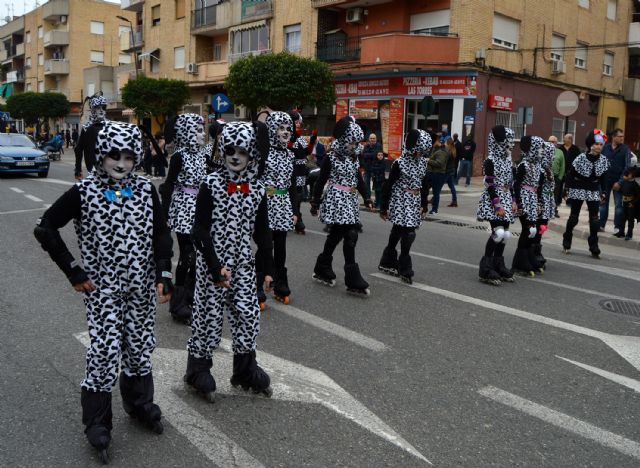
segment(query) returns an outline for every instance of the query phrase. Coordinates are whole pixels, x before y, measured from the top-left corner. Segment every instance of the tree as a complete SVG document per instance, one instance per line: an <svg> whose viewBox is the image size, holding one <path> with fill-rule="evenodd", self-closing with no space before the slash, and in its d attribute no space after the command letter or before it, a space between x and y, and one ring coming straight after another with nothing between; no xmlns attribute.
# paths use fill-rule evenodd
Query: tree
<svg viewBox="0 0 640 468"><path fill-rule="evenodd" d="M141 74L135 79L128 81L122 89L122 97L124 105L134 110L136 116L139 120L145 117L154 117L159 126L162 128L167 117L178 113L184 105L188 103L190 98L189 88L186 82L181 80L163 79L155 79L149 78Z"/></svg>
<svg viewBox="0 0 640 468"><path fill-rule="evenodd" d="M70 113L70 104L67 98L64 94L52 92L37 93L35 92L26 92L24 93L14 94L7 99L6 109L14 119L23 119L27 125L35 125L38 129L43 121L48 131L48 120L51 118L57 118L64 117Z"/></svg>
<svg viewBox="0 0 640 468"><path fill-rule="evenodd" d="M245 57L231 65L228 76L225 81L225 87L231 100L235 104L241 104L253 110L265 106L274 109L286 110L294 106L327 106L333 104L335 100L333 80L333 74L326 63L313 59L299 57L286 52L275 54L265 54Z"/></svg>

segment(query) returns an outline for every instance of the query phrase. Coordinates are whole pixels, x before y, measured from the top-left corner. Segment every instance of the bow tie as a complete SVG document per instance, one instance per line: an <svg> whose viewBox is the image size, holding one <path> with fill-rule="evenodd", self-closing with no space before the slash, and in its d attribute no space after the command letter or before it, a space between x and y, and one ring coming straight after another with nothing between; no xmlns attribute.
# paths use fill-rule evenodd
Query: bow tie
<svg viewBox="0 0 640 468"><path fill-rule="evenodd" d="M249 194L250 190L249 182L237 183L230 181L228 181L227 190L228 193L231 194L238 192L242 193L243 194Z"/></svg>
<svg viewBox="0 0 640 468"><path fill-rule="evenodd" d="M122 189L114 191L114 190L106 189L102 192L109 203L114 202L118 198L126 199L127 198L133 198L133 191L130 186Z"/></svg>

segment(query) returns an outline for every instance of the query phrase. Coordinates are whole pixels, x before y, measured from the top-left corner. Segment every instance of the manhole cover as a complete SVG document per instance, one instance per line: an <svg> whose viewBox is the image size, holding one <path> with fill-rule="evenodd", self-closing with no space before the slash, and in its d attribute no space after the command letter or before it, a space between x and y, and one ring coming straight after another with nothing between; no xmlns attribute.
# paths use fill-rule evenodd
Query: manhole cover
<svg viewBox="0 0 640 468"><path fill-rule="evenodd" d="M469 224L462 222L446 220L440 220L439 223L447 225L450 225L462 227L467 227L470 225Z"/></svg>
<svg viewBox="0 0 640 468"><path fill-rule="evenodd" d="M640 304L633 302L621 300L613 299L609 299L600 301L600 305L603 309L607 311L636 317L640 317Z"/></svg>

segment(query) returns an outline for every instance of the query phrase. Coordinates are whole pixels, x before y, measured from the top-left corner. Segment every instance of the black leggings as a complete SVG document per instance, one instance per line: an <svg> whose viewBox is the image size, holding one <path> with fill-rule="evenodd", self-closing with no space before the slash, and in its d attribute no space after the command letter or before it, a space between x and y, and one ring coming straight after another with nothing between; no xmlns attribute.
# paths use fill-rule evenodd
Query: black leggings
<svg viewBox="0 0 640 468"><path fill-rule="evenodd" d="M343 253L345 261L345 264L355 264L355 248L358 238L358 225L352 224L347 225L335 224L331 224L329 227L329 234L324 245L323 254L328 256L332 256L335 249L340 242L340 241L344 239L343 246Z"/></svg>
<svg viewBox="0 0 640 468"><path fill-rule="evenodd" d="M529 237L529 231L530 227L536 227L536 223L529 221L524 215L519 217L522 229L520 236L518 240L517 249L527 249L534 243L534 239Z"/></svg>
<svg viewBox="0 0 640 468"><path fill-rule="evenodd" d="M599 201L586 201L589 215L589 219L590 237L595 237L597 240L597 234L599 230ZM578 224L580 211L585 200L570 199L571 210L569 218L567 222L566 229L566 233L572 233L574 227Z"/></svg>
<svg viewBox="0 0 640 468"><path fill-rule="evenodd" d="M176 233L179 247L179 260L176 268L175 285L178 286L184 286L187 278L194 279L195 277L195 251L191 237L189 234Z"/></svg>
<svg viewBox="0 0 640 468"><path fill-rule="evenodd" d="M506 243L504 239L497 243L494 240L493 231L498 227L503 227L504 231L508 231L510 224L508 221L500 220L491 220L490 224L492 232L486 244L485 249L485 256L490 257L494 256L499 257L503 255L504 250Z"/></svg>
<svg viewBox="0 0 640 468"><path fill-rule="evenodd" d="M276 271L281 270L285 268L286 262L286 258L287 254L286 245L287 231L280 231L274 230L272 232L273 246L274 250L273 252L274 264Z"/></svg>
<svg viewBox="0 0 640 468"><path fill-rule="evenodd" d="M400 256L408 256L410 251L411 246L415 238L415 227L408 227L396 225L394 224L391 230L388 243L388 248L396 250L395 249L399 241L401 245L401 249Z"/></svg>

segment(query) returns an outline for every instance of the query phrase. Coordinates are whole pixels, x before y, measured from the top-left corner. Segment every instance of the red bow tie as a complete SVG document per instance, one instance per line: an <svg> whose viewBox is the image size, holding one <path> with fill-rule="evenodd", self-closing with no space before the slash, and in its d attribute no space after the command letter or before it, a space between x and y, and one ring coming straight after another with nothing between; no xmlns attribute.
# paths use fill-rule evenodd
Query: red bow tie
<svg viewBox="0 0 640 468"><path fill-rule="evenodd" d="M248 184L247 182L241 183L236 183L228 180L227 191L230 194L238 192L245 194L249 194L250 190L249 182Z"/></svg>

